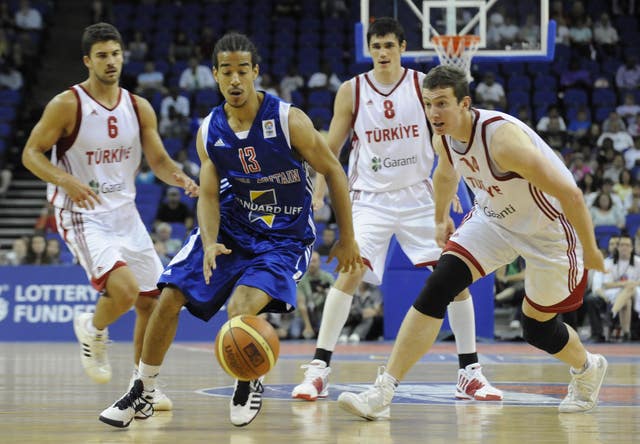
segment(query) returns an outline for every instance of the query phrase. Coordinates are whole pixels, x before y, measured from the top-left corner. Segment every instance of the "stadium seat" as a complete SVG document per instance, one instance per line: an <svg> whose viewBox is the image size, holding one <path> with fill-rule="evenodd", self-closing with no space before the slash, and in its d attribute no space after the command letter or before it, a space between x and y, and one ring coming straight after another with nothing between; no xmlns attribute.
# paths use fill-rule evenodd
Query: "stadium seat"
<svg viewBox="0 0 640 444"><path fill-rule="evenodd" d="M181 139L179 138L165 138L167 139L163 139L163 142L166 150L171 157L174 157L176 153L182 149L184 148L183 143Z"/></svg>
<svg viewBox="0 0 640 444"><path fill-rule="evenodd" d="M585 90L576 88L569 88L564 93L563 100L566 106L571 106L588 105L588 96Z"/></svg>
<svg viewBox="0 0 640 444"><path fill-rule="evenodd" d="M601 106L615 107L618 101L617 96L613 89L607 88L597 88L593 90L592 97L592 102L594 106L603 107Z"/></svg>
<svg viewBox="0 0 640 444"><path fill-rule="evenodd" d="M510 91L520 90L523 91L529 91L531 88L531 81L529 77L525 75L513 74L508 78L507 85L507 89Z"/></svg>
<svg viewBox="0 0 640 444"><path fill-rule="evenodd" d="M310 92L307 98L307 105L310 107L324 107L328 108L332 106L333 102L333 95L330 91L322 89L314 90Z"/></svg>
<svg viewBox="0 0 640 444"><path fill-rule="evenodd" d="M176 223L170 223L171 229L172 227L171 237L177 239L184 240L186 236L187 232L186 227L183 223L178 222Z"/></svg>
<svg viewBox="0 0 640 444"><path fill-rule="evenodd" d="M595 227L595 234L597 242L600 248L608 248L608 242L611 237L620 235L621 231L617 226L613 225L599 225Z"/></svg>
<svg viewBox="0 0 640 444"><path fill-rule="evenodd" d="M332 116L332 111L328 108L318 107L308 109L308 115L311 120L320 119L323 123L324 128L317 128L320 129L327 129L328 125L331 120Z"/></svg>
<svg viewBox="0 0 640 444"><path fill-rule="evenodd" d="M603 107L596 107L594 115L594 119L595 121L600 123L604 121L605 119L609 117L610 113L614 111L615 109L614 107L610 107L607 106Z"/></svg>
<svg viewBox="0 0 640 444"><path fill-rule="evenodd" d="M540 74L535 76L534 81L534 86L535 90L557 90L557 80L555 76L547 74Z"/></svg>
<svg viewBox="0 0 640 444"><path fill-rule="evenodd" d="M0 122L2 122L9 123L14 121L16 117L16 111L15 107L11 106L1 106L0 104Z"/></svg>
<svg viewBox="0 0 640 444"><path fill-rule="evenodd" d="M640 226L640 214L636 213L631 213L626 216L626 222L625 224L627 232L631 237L634 237L637 231Z"/></svg>
<svg viewBox="0 0 640 444"><path fill-rule="evenodd" d="M194 102L197 107L201 105L203 106L212 107L216 105L220 102L220 95L218 91L214 89L200 89L195 92L194 97Z"/></svg>
<svg viewBox="0 0 640 444"><path fill-rule="evenodd" d="M557 101L557 95L554 91L544 90L536 90L533 95L532 101L533 105L537 107L542 106L547 106L551 104L555 104Z"/></svg>
<svg viewBox="0 0 640 444"><path fill-rule="evenodd" d="M529 106L530 102L529 93L525 91L519 90L514 91L507 92L507 101L510 107L517 107L523 105Z"/></svg>
<svg viewBox="0 0 640 444"><path fill-rule="evenodd" d="M4 139L9 137L10 136L12 132L11 125L8 123L0 123L0 138Z"/></svg>
<svg viewBox="0 0 640 444"><path fill-rule="evenodd" d="M22 97L22 93L20 90L0 89L0 105L16 105L20 103Z"/></svg>

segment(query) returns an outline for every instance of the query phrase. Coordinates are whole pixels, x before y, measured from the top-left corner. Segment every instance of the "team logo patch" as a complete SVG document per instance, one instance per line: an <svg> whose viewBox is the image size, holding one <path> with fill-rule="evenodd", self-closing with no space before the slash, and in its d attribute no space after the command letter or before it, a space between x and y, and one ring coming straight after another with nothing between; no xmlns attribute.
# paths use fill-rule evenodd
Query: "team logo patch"
<svg viewBox="0 0 640 444"><path fill-rule="evenodd" d="M270 189L268 190L250 191L251 205L251 210L249 214L249 218L251 222L262 221L271 228L275 218L274 209L277 204L276 194L274 189Z"/></svg>
<svg viewBox="0 0 640 444"><path fill-rule="evenodd" d="M94 193L99 194L100 192L100 184L94 179L90 181L88 185L94 192Z"/></svg>
<svg viewBox="0 0 640 444"><path fill-rule="evenodd" d="M274 119L270 119L262 121L263 137L266 138L272 138L276 137L276 132L275 123Z"/></svg>
<svg viewBox="0 0 640 444"><path fill-rule="evenodd" d="M379 171L382 167L382 162L380 157L376 156L374 156L371 161L371 167L374 172L375 172Z"/></svg>

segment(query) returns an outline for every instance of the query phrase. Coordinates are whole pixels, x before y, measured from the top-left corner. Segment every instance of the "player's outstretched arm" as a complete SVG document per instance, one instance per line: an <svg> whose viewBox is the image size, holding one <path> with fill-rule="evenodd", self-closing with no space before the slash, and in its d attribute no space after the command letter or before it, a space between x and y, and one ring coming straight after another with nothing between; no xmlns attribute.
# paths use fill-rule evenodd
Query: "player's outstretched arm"
<svg viewBox="0 0 640 444"><path fill-rule="evenodd" d="M574 228L582 244L584 251L584 262L585 268L604 271L604 258L596 243L593 224L581 191L574 182L561 173L535 146L527 134L515 125L509 123L501 126L495 132L489 145L489 149L493 159L502 170L515 172L540 190L558 199L567 218Z"/></svg>
<svg viewBox="0 0 640 444"><path fill-rule="evenodd" d="M158 132L157 119L155 112L147 100L139 96L135 96L140 120L141 130L141 140L143 151L148 163L152 170L158 178L167 184L180 187L184 189L187 195L194 197L198 195L198 185L188 176L179 167L171 158L164 148L162 141Z"/></svg>
<svg viewBox="0 0 640 444"><path fill-rule="evenodd" d="M324 176L327 182L340 234L340 238L331 250L329 260L336 256L338 262L337 271L349 272L352 268L362 266L362 261L355 238L352 221L351 205L348 190L346 175L336 156L332 154L325 140L314 128L309 118L301 110L291 107L289 115L289 126L292 145L301 156L318 172Z"/></svg>
<svg viewBox="0 0 640 444"><path fill-rule="evenodd" d="M24 166L43 181L62 187L75 204L82 208L88 208L92 209L101 202L98 196L88 185L81 182L72 175L52 164L45 154L62 138L72 135L76 122L76 114L79 103L73 92L67 90L53 98L46 107L41 118L32 130L22 153L22 161Z"/></svg>
<svg viewBox="0 0 640 444"><path fill-rule="evenodd" d="M200 176L200 192L197 207L198 224L200 228L200 234L203 246L204 253L203 264L203 275L206 283L209 284L210 279L216 267L216 257L220 254L230 254L231 250L217 242L220 223L219 186L220 181L217 169L207 154L202 137L202 128L200 128L196 137L196 147L201 163Z"/></svg>

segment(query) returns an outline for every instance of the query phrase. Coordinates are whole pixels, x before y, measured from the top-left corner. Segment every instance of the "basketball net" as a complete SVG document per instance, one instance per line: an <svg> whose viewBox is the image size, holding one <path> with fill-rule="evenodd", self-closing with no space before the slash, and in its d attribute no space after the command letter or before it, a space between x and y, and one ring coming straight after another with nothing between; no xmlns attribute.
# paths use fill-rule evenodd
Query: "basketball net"
<svg viewBox="0 0 640 444"><path fill-rule="evenodd" d="M431 42L432 40L441 65L445 65L454 66L462 70L466 73L468 82L474 81L471 75L471 62L472 58L478 49L481 38L476 35L439 35L432 37Z"/></svg>

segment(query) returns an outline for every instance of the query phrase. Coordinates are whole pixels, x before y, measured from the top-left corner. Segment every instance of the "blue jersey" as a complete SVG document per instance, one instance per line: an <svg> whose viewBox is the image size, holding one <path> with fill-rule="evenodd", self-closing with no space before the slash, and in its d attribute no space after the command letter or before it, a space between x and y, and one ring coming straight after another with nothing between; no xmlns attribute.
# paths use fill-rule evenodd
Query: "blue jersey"
<svg viewBox="0 0 640 444"><path fill-rule="evenodd" d="M290 105L271 95L266 94L246 138L239 138L228 123L223 104L217 107L204 119L202 135L206 152L214 164L221 178L226 178L231 186L230 191L233 195L233 203L221 211L221 230L229 232L243 246L255 251L267 247L265 240L286 241L290 240L310 244L315 240L315 230L312 214L312 184L307 171L307 164L291 147L288 125L288 116Z"/></svg>

